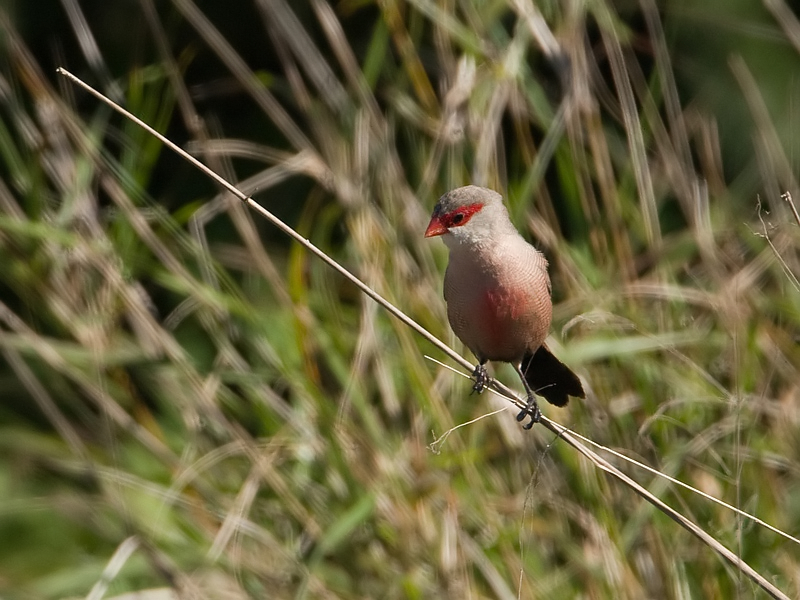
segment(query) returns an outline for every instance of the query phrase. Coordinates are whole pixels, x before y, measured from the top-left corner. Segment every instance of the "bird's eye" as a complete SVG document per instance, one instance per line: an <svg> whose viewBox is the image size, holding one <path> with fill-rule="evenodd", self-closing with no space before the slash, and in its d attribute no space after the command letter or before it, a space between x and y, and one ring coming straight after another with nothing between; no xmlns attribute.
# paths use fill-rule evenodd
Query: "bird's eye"
<svg viewBox="0 0 800 600"><path fill-rule="evenodd" d="M456 225L460 224L464 219L464 214L462 213L456 213L452 218L452 222L455 226Z"/></svg>

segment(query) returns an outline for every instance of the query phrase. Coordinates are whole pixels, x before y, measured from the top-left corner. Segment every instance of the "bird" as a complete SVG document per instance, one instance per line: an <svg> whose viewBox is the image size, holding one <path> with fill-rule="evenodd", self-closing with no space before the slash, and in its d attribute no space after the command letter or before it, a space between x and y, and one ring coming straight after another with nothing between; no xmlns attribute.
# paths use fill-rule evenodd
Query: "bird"
<svg viewBox="0 0 800 600"><path fill-rule="evenodd" d="M542 414L534 394L542 396L551 404L562 407L568 403L569 397L586 398L581 381L572 370L554 356L545 343L552 320L552 292L547 258L521 236L511 221L501 195L492 189L470 185L451 190L439 198L424 235L428 238L440 236L448 248L449 256L443 286L449 324L456 335L479 360L474 371L474 391L483 392L489 381L485 365L490 361L510 363L519 376L527 395L527 405L516 417L521 423L530 415L531 421L522 426L527 430L540 421Z"/></svg>

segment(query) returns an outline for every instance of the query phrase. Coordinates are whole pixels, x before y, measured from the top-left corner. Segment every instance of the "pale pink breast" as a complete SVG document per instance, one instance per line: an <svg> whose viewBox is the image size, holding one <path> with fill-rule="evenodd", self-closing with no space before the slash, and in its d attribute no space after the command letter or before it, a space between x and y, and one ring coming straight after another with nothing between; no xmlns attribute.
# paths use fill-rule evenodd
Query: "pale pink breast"
<svg viewBox="0 0 800 600"><path fill-rule="evenodd" d="M519 360L526 351L534 351L542 344L548 333L552 312L546 259L519 237L520 244L511 245L504 254L494 253L488 258L470 253L452 253L445 278L445 296L448 307L448 318L455 333L478 358L511 362Z"/></svg>

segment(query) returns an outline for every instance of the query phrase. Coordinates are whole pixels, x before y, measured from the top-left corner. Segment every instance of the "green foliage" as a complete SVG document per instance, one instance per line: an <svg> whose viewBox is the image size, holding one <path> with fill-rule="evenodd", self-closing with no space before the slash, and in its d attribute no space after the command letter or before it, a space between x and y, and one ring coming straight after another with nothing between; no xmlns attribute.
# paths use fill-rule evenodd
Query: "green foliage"
<svg viewBox="0 0 800 600"><path fill-rule="evenodd" d="M0 597L15 599L107 596L161 588L205 598L620 598L751 597L764 593L689 534L539 427L524 433L506 410L448 431L506 405L490 395L469 396L469 382L423 358L438 352L303 248L287 240L139 129L42 70L41 36L25 35L0 12L5 61L0 83ZM687 3L368 2L292 4L280 0L249 6L262 19L243 22L242 5L208 22L188 2L119 31L105 31L106 7L85 14L105 58L121 69L110 83L97 62L83 76L123 93L126 107L231 180L436 335L454 344L441 295L443 245L420 237L436 197L470 181L502 190L517 224L550 258L556 304L552 346L584 378L590 397L563 410L545 407L547 417L792 533L799 516L800 441L798 232L783 192L799 197L790 75L798 60L792 28L781 29L781 5L731 4L722 36L705 35L710 9ZM637 480L707 530L790 596L800 596L798 545L642 470L623 466ZM257 44L241 34L263 22Z"/></svg>

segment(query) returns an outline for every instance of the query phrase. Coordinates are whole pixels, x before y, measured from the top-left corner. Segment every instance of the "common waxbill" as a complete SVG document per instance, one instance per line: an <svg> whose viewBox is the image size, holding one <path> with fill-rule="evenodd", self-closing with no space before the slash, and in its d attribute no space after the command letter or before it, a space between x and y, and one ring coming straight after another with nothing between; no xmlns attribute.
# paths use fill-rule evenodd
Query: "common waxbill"
<svg viewBox="0 0 800 600"><path fill-rule="evenodd" d="M569 396L584 398L585 394L579 378L552 354L545 344L552 318L551 284L547 270L548 263L544 255L524 240L512 224L500 194L487 188L467 185L442 195L435 207L424 237L441 236L451 255L443 282L449 323L456 335L477 357L475 391L483 391L488 380L485 365L488 360L507 362L514 366L527 393L527 406L516 418L522 422L528 414L532 420L524 427L529 430L542 416L533 392L557 406L566 406Z"/></svg>

